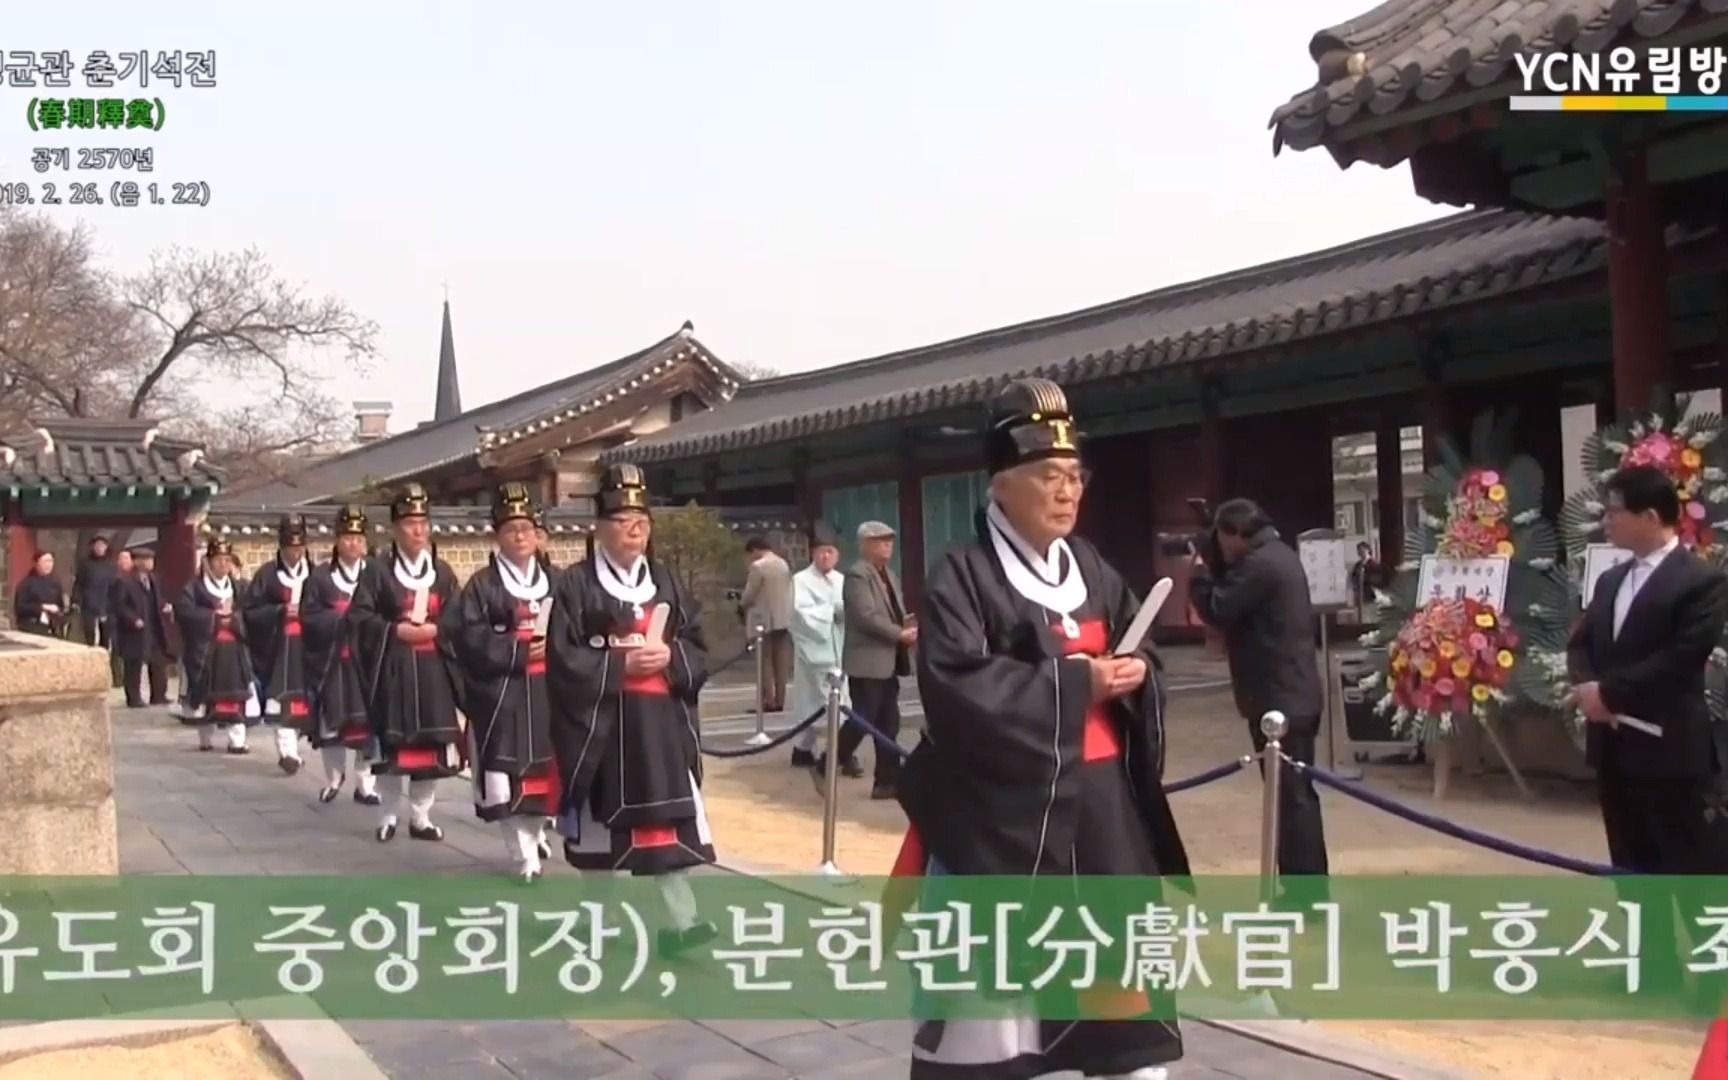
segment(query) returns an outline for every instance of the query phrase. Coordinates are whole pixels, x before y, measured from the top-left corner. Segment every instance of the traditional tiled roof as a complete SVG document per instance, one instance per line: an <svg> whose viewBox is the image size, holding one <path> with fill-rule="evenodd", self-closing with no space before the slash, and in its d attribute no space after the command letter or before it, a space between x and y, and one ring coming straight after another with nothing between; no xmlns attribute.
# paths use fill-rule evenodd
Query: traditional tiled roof
<svg viewBox="0 0 1728 1080"><path fill-rule="evenodd" d="M1316 85L1275 110L1271 121L1275 151L1286 145L1301 151L1328 141L1330 134L1354 121L1386 116L1453 95L1462 109L1482 96L1467 94L1517 77L1513 58L1521 53L1575 52L1596 53L1621 44L1665 35L1686 20L1728 12L1728 0L1389 0L1359 17L1315 34L1308 49L1318 69Z"/></svg>
<svg viewBox="0 0 1728 1080"><path fill-rule="evenodd" d="M135 494L137 488L163 488L150 494L212 495L219 491L224 472L203 459L203 450L195 444L161 435L155 420L97 420L55 418L31 421L29 429L0 438L0 483L14 488L95 489L98 493Z"/></svg>
<svg viewBox="0 0 1728 1080"><path fill-rule="evenodd" d="M678 361L691 358L710 369L727 393L743 379L684 330L648 348L615 361L466 412L450 420L430 423L323 460L286 479L231 493L222 500L227 506L274 506L305 505L359 491L369 485L387 485L439 467L454 464L611 401Z"/></svg>
<svg viewBox="0 0 1728 1080"><path fill-rule="evenodd" d="M312 536L332 536L334 529L334 513L320 514L294 506L239 508L214 507L199 526L204 534L274 535L282 513L304 514ZM801 514L793 507L736 507L711 509L735 532L755 532L802 528ZM433 506L428 520L434 535L483 535L492 532L489 508L470 506ZM555 535L583 534L593 531L593 515L555 506L544 513L548 533ZM365 511L375 534L388 532L390 520L388 506L368 506Z"/></svg>
<svg viewBox="0 0 1728 1080"><path fill-rule="evenodd" d="M1068 385L1224 358L1569 278L1602 267L1605 258L1601 225L1595 221L1487 211L1464 213L1327 250L1155 291L1111 304L899 353L745 385L732 402L602 455L606 461L666 462L739 450L983 402L1003 380L1038 374Z"/></svg>

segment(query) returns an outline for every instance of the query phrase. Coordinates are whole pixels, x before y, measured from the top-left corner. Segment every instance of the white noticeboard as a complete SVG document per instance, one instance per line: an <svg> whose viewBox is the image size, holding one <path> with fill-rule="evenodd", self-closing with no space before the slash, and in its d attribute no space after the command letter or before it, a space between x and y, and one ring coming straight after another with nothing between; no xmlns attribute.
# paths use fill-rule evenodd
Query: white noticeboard
<svg viewBox="0 0 1728 1080"><path fill-rule="evenodd" d="M1597 584L1602 575L1616 566L1633 558L1633 552L1607 544L1591 544L1586 547L1582 594L1582 603L1586 608L1590 604Z"/></svg>
<svg viewBox="0 0 1728 1080"><path fill-rule="evenodd" d="M1312 605L1318 608L1345 607L1352 602L1349 585L1353 544L1347 539L1316 538L1298 540L1297 548L1307 582Z"/></svg>
<svg viewBox="0 0 1728 1080"><path fill-rule="evenodd" d="M1416 603L1421 604L1437 599L1474 599L1484 601L1498 610L1504 607L1509 573L1510 557L1495 556L1473 559L1452 559L1426 554L1421 561Z"/></svg>

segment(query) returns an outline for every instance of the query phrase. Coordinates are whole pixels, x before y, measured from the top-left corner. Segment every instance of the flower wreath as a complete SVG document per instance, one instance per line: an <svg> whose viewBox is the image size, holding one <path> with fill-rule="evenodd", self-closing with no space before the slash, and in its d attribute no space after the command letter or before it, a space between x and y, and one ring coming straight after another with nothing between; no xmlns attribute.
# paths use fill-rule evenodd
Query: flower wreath
<svg viewBox="0 0 1728 1080"><path fill-rule="evenodd" d="M1404 559L1391 590L1377 597L1382 627L1362 637L1363 645L1387 645L1384 665L1361 680L1362 688L1382 690L1375 709L1392 717L1393 732L1425 740L1451 735L1456 721L1467 714L1486 721L1493 710L1520 699L1553 708L1563 691L1528 656L1564 648L1568 590L1557 570L1558 535L1541 513L1543 473L1533 457L1511 453L1516 413L1479 415L1472 427L1468 461L1449 440L1441 442L1440 463L1430 470L1420 523L1406 540ZM1417 597L1421 560L1428 554L1450 559L1509 558L1509 577L1503 611L1481 598Z"/></svg>

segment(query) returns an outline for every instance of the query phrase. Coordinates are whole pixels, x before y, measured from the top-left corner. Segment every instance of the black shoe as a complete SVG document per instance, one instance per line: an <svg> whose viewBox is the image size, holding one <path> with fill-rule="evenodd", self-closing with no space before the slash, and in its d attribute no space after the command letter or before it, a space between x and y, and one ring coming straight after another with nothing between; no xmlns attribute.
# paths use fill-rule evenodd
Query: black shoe
<svg viewBox="0 0 1728 1080"><path fill-rule="evenodd" d="M250 754L250 748L246 746L230 747L226 750L228 754L237 756Z"/></svg>
<svg viewBox="0 0 1728 1080"><path fill-rule="evenodd" d="M865 771L861 764L853 757L842 761L840 771L843 776L854 779L861 778L865 775Z"/></svg>
<svg viewBox="0 0 1728 1080"><path fill-rule="evenodd" d="M298 773L302 766L302 761L296 757L281 757L278 761L279 768L288 776L292 776Z"/></svg>
<svg viewBox="0 0 1728 1080"><path fill-rule="evenodd" d="M659 930L657 936L657 949L662 959L672 960L694 949L712 942L718 938L720 932L712 922L703 921L683 931L667 928Z"/></svg>
<svg viewBox="0 0 1728 1080"><path fill-rule="evenodd" d="M353 793L352 799L356 804L368 806L378 806L382 804L382 798L375 792L363 792L357 789Z"/></svg>
<svg viewBox="0 0 1728 1080"><path fill-rule="evenodd" d="M153 699L148 703L152 707L164 707L170 704L166 699Z"/></svg>
<svg viewBox="0 0 1728 1080"><path fill-rule="evenodd" d="M542 840L537 842L537 852L539 857L543 862L549 860L552 855L552 849L550 845L547 841Z"/></svg>
<svg viewBox="0 0 1728 1080"><path fill-rule="evenodd" d="M338 797L340 790L340 785L335 785L321 789L317 797L320 804L328 804L334 801Z"/></svg>
<svg viewBox="0 0 1728 1080"><path fill-rule="evenodd" d="M387 842L393 839L397 832L397 824L393 822L381 826L377 829L375 835L378 842L382 843Z"/></svg>
<svg viewBox="0 0 1728 1080"><path fill-rule="evenodd" d="M141 709L146 707L145 703L140 700L136 700L128 699L125 706L130 709Z"/></svg>
<svg viewBox="0 0 1728 1080"><path fill-rule="evenodd" d="M795 768L810 768L816 764L816 756L812 751L798 748L793 749L791 759L791 765Z"/></svg>
<svg viewBox="0 0 1728 1080"><path fill-rule="evenodd" d="M877 784L872 787L870 798L878 801L893 800L897 798L896 786L892 784Z"/></svg>
<svg viewBox="0 0 1728 1080"><path fill-rule="evenodd" d="M410 838L432 842L441 842L444 835L440 827L433 824L422 827L411 824L409 830Z"/></svg>

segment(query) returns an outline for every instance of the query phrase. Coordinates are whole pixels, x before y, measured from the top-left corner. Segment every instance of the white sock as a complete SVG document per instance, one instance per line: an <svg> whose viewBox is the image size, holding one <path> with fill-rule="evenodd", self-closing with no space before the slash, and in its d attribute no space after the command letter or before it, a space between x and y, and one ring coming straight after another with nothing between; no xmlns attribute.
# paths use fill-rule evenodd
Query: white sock
<svg viewBox="0 0 1728 1080"><path fill-rule="evenodd" d="M260 715L260 705L258 696L255 689L249 692L249 696L244 709L244 715L248 718L257 719Z"/></svg>
<svg viewBox="0 0 1728 1080"><path fill-rule="evenodd" d="M1168 1080L1168 1070L1162 1066L1145 1066L1128 1073L1111 1074L1103 1080Z"/></svg>
<svg viewBox="0 0 1728 1080"><path fill-rule="evenodd" d="M217 728L217 724L205 722L199 726L199 743L202 748L211 749L215 747Z"/></svg>
<svg viewBox="0 0 1728 1080"><path fill-rule="evenodd" d="M383 794L383 800L380 807L380 827L399 824L398 812L401 802L406 799L407 777L390 777L388 787L395 788L394 792L387 789Z"/></svg>
<svg viewBox="0 0 1728 1080"><path fill-rule="evenodd" d="M697 925L697 908L696 901L685 871L678 870L657 876L656 881L674 927L681 931L686 931Z"/></svg>
<svg viewBox="0 0 1728 1080"><path fill-rule="evenodd" d="M278 758L299 759L299 733L295 729L285 726L278 726L275 731L275 738Z"/></svg>
<svg viewBox="0 0 1728 1080"><path fill-rule="evenodd" d="M265 716L279 716L281 713L281 705L279 700L275 698L269 698L264 703L263 711Z"/></svg>
<svg viewBox="0 0 1728 1080"><path fill-rule="evenodd" d="M320 755L326 775L326 787L331 788L339 788L345 779L348 762L348 748L340 744L326 744L320 748Z"/></svg>
<svg viewBox="0 0 1728 1080"><path fill-rule="evenodd" d="M428 780L410 780L407 785L407 800L409 804L410 820L413 827L423 829L431 825L430 813L435 801L437 780Z"/></svg>
<svg viewBox="0 0 1728 1080"><path fill-rule="evenodd" d="M500 825L505 839L506 849L515 871L519 873L539 872L543 870L537 846L541 823L531 818L514 816L501 820Z"/></svg>
<svg viewBox="0 0 1728 1080"><path fill-rule="evenodd" d="M363 757L357 754L356 769L356 776L357 790L363 795L376 795L376 776L369 768Z"/></svg>
<svg viewBox="0 0 1728 1080"><path fill-rule="evenodd" d="M245 724L236 722L227 725L227 738L229 747L233 749L241 749L247 747L247 729Z"/></svg>

